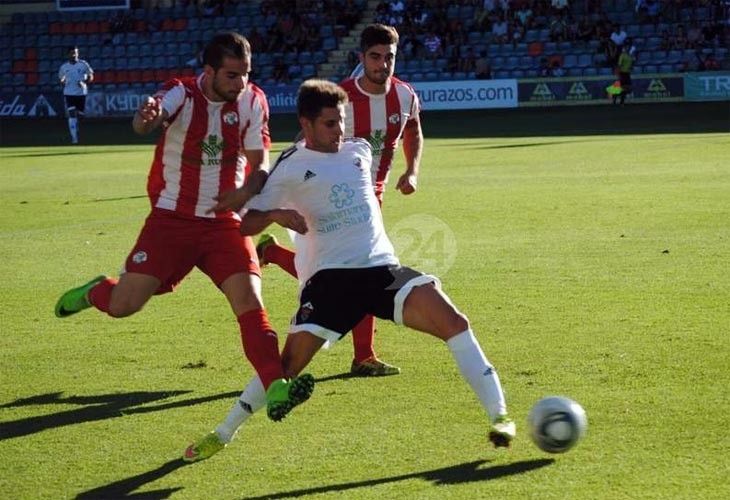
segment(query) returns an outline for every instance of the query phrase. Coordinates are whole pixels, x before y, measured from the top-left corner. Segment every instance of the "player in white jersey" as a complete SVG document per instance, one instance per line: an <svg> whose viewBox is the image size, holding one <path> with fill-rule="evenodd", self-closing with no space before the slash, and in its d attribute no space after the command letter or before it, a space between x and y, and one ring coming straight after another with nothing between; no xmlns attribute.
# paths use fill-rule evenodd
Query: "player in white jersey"
<svg viewBox="0 0 730 500"><path fill-rule="evenodd" d="M399 36L394 27L374 23L362 30L360 43L361 47L360 63L351 76L340 84L348 92L349 101L346 108L345 132L347 137L362 137L369 142L374 152L371 173L377 199L382 206L386 186L398 144L402 138L406 168L396 182L396 189L407 195L415 193L423 145L423 135L419 118L420 106L418 96L410 85L393 76ZM380 360L374 350L375 323L373 318L368 316L353 329L354 358L351 367L351 373L363 376L393 375L401 372L398 368ZM271 235L263 235L257 248L262 264L274 263L296 277L293 252L277 243Z"/></svg>
<svg viewBox="0 0 730 500"><path fill-rule="evenodd" d="M79 58L79 52L76 46L68 48L68 61L62 64L59 70L59 80L63 88L64 97L69 131L71 136L71 140L73 144L78 144L78 118L84 115L86 98L88 91L88 84L93 81L94 73L88 62Z"/></svg>
<svg viewBox="0 0 730 500"><path fill-rule="evenodd" d="M465 315L458 310L441 288L438 279L400 265L386 234L370 174L371 148L364 139L343 139L347 95L341 87L324 80L307 80L300 87L297 99L297 112L305 139L282 153L260 194L249 200L241 225L242 234L256 234L274 222L296 232L297 271L304 283L300 296L300 306L292 322L282 355L285 372L292 376L304 369L325 342L335 343L368 313L431 335L443 340L451 352L462 375L474 391L490 420L489 440L497 447L508 447L515 435L515 424L508 416L504 395L496 372L484 355ZM228 444L238 429L264 403L262 385L255 377L248 385L224 421L214 431L221 445ZM219 446L209 456L223 448Z"/></svg>
<svg viewBox="0 0 730 500"><path fill-rule="evenodd" d="M276 333L270 323L262 302L260 271L251 239L240 235L240 217L236 212L206 213L220 193L243 186L246 162L252 170L243 190L244 197L249 198L259 191L266 179L270 141L268 129L268 106L263 92L248 81L252 52L248 40L233 32L215 35L204 50L204 72L200 77L169 81L160 93L146 100L134 114L133 129L142 135L163 126L148 179L148 191L152 209L126 262L119 280L100 276L81 286L68 291L58 301L55 312L58 317L67 317L91 306L117 319L139 312L153 295L170 292L195 267L206 273L226 297L238 321L244 352L267 389L267 413L272 420L280 420L295 406L308 398L313 388L312 376L305 376L289 381L284 378ZM185 460L198 460L197 450L192 447L186 451Z"/></svg>

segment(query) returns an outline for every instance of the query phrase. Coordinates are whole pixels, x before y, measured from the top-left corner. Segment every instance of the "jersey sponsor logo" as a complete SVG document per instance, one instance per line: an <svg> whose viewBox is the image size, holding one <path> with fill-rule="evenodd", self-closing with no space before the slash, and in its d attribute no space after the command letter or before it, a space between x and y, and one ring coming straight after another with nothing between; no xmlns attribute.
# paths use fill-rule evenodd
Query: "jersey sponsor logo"
<svg viewBox="0 0 730 500"><path fill-rule="evenodd" d="M298 312L298 318L302 321L307 321L314 310L314 307L311 302L307 302L301 306Z"/></svg>
<svg viewBox="0 0 730 500"><path fill-rule="evenodd" d="M304 181L306 181L316 176L316 174L309 170L307 170L304 176Z"/></svg>
<svg viewBox="0 0 730 500"><path fill-rule="evenodd" d="M238 115L235 111L230 111L223 116L223 120L226 124L230 125L234 125L238 123L239 119Z"/></svg>
<svg viewBox="0 0 730 500"><path fill-rule="evenodd" d="M333 185L328 199L338 210L352 205L354 195L354 191L349 187L347 183Z"/></svg>
<svg viewBox="0 0 730 500"><path fill-rule="evenodd" d="M375 156L380 155L382 151L384 145L385 139L385 132L381 130L377 130L367 138L367 139Z"/></svg>
<svg viewBox="0 0 730 500"><path fill-rule="evenodd" d="M396 113L392 114L388 117L388 121L389 123L394 125L399 123L401 119L400 115L399 113Z"/></svg>
<svg viewBox="0 0 730 500"><path fill-rule="evenodd" d="M147 261L148 257L147 253L144 251L138 251L133 255L132 260L134 263L139 264L143 263L143 262Z"/></svg>
<svg viewBox="0 0 730 500"><path fill-rule="evenodd" d="M220 159L215 157L220 154L224 147L225 146L224 141L217 136L211 133L206 141L201 142L201 148L204 153L208 156L207 165L216 165L220 164Z"/></svg>

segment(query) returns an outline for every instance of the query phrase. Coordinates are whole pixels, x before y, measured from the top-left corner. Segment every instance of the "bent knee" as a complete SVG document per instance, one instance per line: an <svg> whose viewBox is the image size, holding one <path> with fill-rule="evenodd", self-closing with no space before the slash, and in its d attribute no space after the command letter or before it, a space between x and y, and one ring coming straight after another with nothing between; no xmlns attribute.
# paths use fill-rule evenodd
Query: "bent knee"
<svg viewBox="0 0 730 500"><path fill-rule="evenodd" d="M109 316L116 318L121 318L129 316L137 312L143 308L143 304L139 304L129 300L119 300L115 301L110 301L109 308L108 312Z"/></svg>
<svg viewBox="0 0 730 500"><path fill-rule="evenodd" d="M471 328L468 318L462 313L455 309L451 313L446 326L446 330L447 337L452 337Z"/></svg>

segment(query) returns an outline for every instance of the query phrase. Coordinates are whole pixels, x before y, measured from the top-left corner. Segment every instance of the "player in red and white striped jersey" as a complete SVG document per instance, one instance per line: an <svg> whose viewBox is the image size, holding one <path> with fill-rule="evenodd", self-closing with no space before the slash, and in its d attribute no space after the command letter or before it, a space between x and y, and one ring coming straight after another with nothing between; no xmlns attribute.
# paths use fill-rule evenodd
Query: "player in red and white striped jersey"
<svg viewBox="0 0 730 500"><path fill-rule="evenodd" d="M406 164L405 172L397 179L396 188L406 195L415 193L423 145L423 135L419 118L420 106L418 96L410 85L393 76L399 35L393 27L376 23L365 28L361 34L361 71L341 83L350 100L346 108L345 137L359 137L367 139L373 151L372 178L377 198L382 207L385 188L392 165L395 151L401 138ZM369 316L353 329L354 358L351 367L351 372L358 375L369 376L393 375L399 373L399 369L378 359L373 346L375 330L373 318ZM263 263L275 263L295 277L294 253L268 237L266 244L259 246Z"/></svg>
<svg viewBox="0 0 730 500"><path fill-rule="evenodd" d="M160 127L164 128L157 145L148 181L148 191L152 208L136 244L127 258L119 281L101 276L63 295L56 306L56 316L65 317L92 306L114 317L124 317L138 312L153 295L169 292L195 267L207 274L226 296L239 323L244 351L260 377L264 388L269 388L273 395L269 405L283 410L284 415L296 404L289 396L291 386L299 389L297 382L284 380L276 333L271 326L261 298L260 270L252 240L240 235L240 216L232 210L215 213L211 210L220 194L239 188L246 199L258 193L266 180L270 145L267 101L263 92L247 80L251 64L251 50L248 41L236 32L215 35L204 51L204 72L200 77L168 81L155 96L147 99L136 112L132 124L137 133L146 134ZM269 415L274 421L284 417L278 410ZM244 171L247 163L251 173L247 180ZM309 381L303 392L312 392Z"/></svg>

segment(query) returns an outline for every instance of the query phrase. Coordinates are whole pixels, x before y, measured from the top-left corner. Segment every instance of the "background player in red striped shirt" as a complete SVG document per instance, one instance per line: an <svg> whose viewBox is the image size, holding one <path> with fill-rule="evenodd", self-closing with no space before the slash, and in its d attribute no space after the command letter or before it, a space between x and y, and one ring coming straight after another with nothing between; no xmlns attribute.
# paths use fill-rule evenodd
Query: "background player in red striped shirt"
<svg viewBox="0 0 730 500"><path fill-rule="evenodd" d="M240 216L234 211L211 212L218 194L240 188L241 197L247 199L259 192L266 179L270 144L267 101L263 92L247 80L251 65L251 50L248 41L238 33L223 33L214 37L203 51L204 72L200 76L171 80L154 96L147 99L136 112L132 124L136 133L145 134L163 126L149 175L147 188L152 208L136 244L128 256L119 280L100 276L81 286L65 293L58 301L55 312L58 317L67 317L91 306L116 318L126 317L139 311L153 295L170 292L195 266L207 274L226 296L238 320L245 354L256 370L267 393L267 409L271 419L280 420L297 404L307 399L313 388L311 375L288 381L284 379L276 334L270 324L262 302L259 264L251 238L240 236ZM247 162L251 172L244 185L244 170ZM195 450L190 450L188 459L195 460Z"/></svg>
<svg viewBox="0 0 730 500"><path fill-rule="evenodd" d="M402 138L406 169L398 179L395 188L405 195L415 193L423 145L423 135L419 118L420 108L419 100L411 85L393 76L399 36L394 27L378 24L373 24L366 27L361 34L361 55L362 73L340 83L346 91L350 100L346 110L346 136L366 138L370 144L373 152L372 178L377 198L381 206L398 142ZM373 346L375 328L373 316L368 316L353 329L354 357L350 371L355 375L370 376L395 375L401 370L378 359ZM295 277L294 252L276 243L272 235L262 235L257 248L262 264L275 263Z"/></svg>

